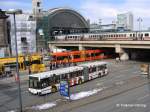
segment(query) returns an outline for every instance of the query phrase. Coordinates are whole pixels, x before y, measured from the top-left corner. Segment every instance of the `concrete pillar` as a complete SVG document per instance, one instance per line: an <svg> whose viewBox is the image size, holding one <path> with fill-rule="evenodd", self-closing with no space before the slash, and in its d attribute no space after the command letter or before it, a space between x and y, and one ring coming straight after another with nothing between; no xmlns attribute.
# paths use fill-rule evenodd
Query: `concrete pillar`
<svg viewBox="0 0 150 112"><path fill-rule="evenodd" d="M79 44L79 50L85 50L85 49L82 44Z"/></svg>
<svg viewBox="0 0 150 112"><path fill-rule="evenodd" d="M49 44L49 47L50 51L57 52L57 48L58 49L55 45Z"/></svg>
<svg viewBox="0 0 150 112"><path fill-rule="evenodd" d="M123 61L128 60L129 60L129 56L127 52L122 48L121 47L118 43L116 46L115 44L115 49L116 53L119 53L120 60L125 60Z"/></svg>
<svg viewBox="0 0 150 112"><path fill-rule="evenodd" d="M125 52L123 53L118 54L120 55L120 60L125 60L123 61L129 60L129 56L128 53Z"/></svg>

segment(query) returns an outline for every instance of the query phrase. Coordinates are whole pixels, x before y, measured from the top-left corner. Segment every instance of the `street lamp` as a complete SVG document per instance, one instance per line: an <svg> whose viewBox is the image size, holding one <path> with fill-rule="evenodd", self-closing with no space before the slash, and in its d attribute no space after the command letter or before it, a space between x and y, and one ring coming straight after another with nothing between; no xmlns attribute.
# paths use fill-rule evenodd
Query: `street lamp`
<svg viewBox="0 0 150 112"><path fill-rule="evenodd" d="M8 14L9 14L13 15L14 21L14 27L15 39L15 43L16 57L16 71L17 77L18 87L19 101L20 108L20 112L22 112L22 99L21 94L20 81L19 69L18 58L18 54L17 41L16 27L16 16L14 15L18 14L22 14L22 10L18 9L14 10L15 9L12 9L5 12Z"/></svg>
<svg viewBox="0 0 150 112"><path fill-rule="evenodd" d="M141 37L140 31L141 33L141 22L143 21L141 17L140 16L137 20L139 23L139 36Z"/></svg>

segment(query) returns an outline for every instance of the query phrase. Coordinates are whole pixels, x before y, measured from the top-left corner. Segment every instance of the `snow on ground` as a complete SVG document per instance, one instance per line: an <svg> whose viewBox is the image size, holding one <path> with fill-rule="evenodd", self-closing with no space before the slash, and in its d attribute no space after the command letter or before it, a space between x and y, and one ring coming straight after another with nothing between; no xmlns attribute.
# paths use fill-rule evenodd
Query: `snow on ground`
<svg viewBox="0 0 150 112"><path fill-rule="evenodd" d="M85 91L73 94L70 95L70 99L72 100L76 100L81 99L87 97L88 97L97 93L103 90L105 88L100 88L98 89L94 89L89 91ZM68 98L67 97L67 99L68 99Z"/></svg>
<svg viewBox="0 0 150 112"><path fill-rule="evenodd" d="M7 111L10 112L17 112L14 110L10 110L12 111Z"/></svg>
<svg viewBox="0 0 150 112"><path fill-rule="evenodd" d="M95 94L103 90L105 87L101 88L95 89L88 91L83 91L78 93L72 94L71 93L70 99L72 100L76 100L84 98ZM44 104L33 106L29 109L38 110L45 110L53 107L57 105L57 103L55 102L60 101L60 99L57 100L53 102L48 102ZM8 111L11 112L16 112L14 111ZM67 99L69 99L68 97Z"/></svg>
<svg viewBox="0 0 150 112"><path fill-rule="evenodd" d="M56 106L56 102L49 102L44 104L33 106L32 105L31 109L38 110L45 110L53 107Z"/></svg>

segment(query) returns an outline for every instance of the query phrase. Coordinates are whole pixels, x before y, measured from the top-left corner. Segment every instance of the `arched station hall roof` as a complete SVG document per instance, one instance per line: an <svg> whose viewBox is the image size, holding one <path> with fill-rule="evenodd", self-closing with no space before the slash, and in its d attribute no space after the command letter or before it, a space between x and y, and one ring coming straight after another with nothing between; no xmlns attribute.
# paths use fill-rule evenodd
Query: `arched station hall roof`
<svg viewBox="0 0 150 112"><path fill-rule="evenodd" d="M49 26L52 27L63 27L67 28L65 27L70 28L89 28L89 26L87 22L82 15L77 12L74 10L67 8L56 8L48 10L48 13L47 11Z"/></svg>

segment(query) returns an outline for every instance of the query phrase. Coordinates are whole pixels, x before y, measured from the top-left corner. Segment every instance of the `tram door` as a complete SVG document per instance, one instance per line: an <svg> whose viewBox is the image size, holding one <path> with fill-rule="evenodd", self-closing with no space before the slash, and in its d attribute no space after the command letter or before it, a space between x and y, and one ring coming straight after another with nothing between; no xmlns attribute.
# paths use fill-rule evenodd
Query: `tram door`
<svg viewBox="0 0 150 112"><path fill-rule="evenodd" d="M89 80L89 71L88 67L84 67L83 73L84 79L85 82Z"/></svg>

